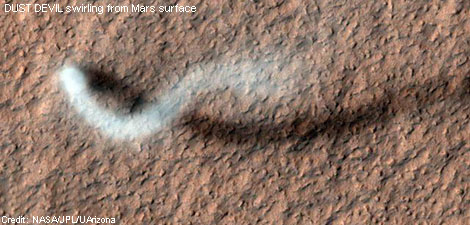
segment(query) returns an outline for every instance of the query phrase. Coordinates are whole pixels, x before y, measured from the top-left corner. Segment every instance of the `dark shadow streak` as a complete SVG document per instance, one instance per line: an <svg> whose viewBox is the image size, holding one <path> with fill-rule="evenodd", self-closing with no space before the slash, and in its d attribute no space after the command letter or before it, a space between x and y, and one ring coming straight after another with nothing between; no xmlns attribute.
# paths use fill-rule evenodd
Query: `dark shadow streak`
<svg viewBox="0 0 470 225"><path fill-rule="evenodd" d="M89 85L92 91L98 92L105 95L111 96L128 108L130 113L136 112L141 109L146 104L147 104L142 95L143 91L124 83L124 82L117 79L113 76L98 69L92 68L84 68L85 73L87 76Z"/></svg>
<svg viewBox="0 0 470 225"><path fill-rule="evenodd" d="M303 149L310 144L313 139L320 135L325 135L329 138L333 138L342 137L346 135L354 135L367 128L378 127L384 127L389 120L400 113L409 113L415 110L419 110L429 105L449 99L453 99L460 102L470 103L467 99L470 97L470 84L469 79L461 79L459 82L457 77L452 77L446 78L438 77L429 80L423 85L409 85L399 90L385 89L382 97L378 98L371 102L357 108L351 109L343 109L339 106L336 112L331 113L325 121L318 121L319 115L313 115L307 111L298 114L293 120L293 122L283 122L275 124L268 124L264 123L254 124L250 124L236 123L193 113L184 125L189 126L197 135L201 135L204 138L215 138L232 143L258 143L263 144L276 143L286 141L294 141L295 143L288 152L298 151ZM454 87L452 87L451 81L459 83Z"/></svg>
<svg viewBox="0 0 470 225"><path fill-rule="evenodd" d="M185 113L179 121L185 121L175 125L190 128L196 136L206 139L215 138L226 142L239 144L246 143L256 143L261 144L278 143L286 141L294 141L294 145L289 151L301 151L320 135L330 138L342 137L346 135L354 135L365 129L373 127L383 127L395 116L400 113L407 113L424 108L425 106L449 99L453 99L469 105L470 93L470 79L456 76L446 77L441 76L430 79L422 85L408 85L397 90L384 88L381 96L370 102L356 108L344 108L340 105L328 115L326 120L318 120L326 117L322 115L315 115L307 110L299 109L293 109L295 116L288 121L281 121L277 123L264 122L256 123L238 123L217 118L210 115L202 115L195 110ZM92 69L84 69L89 77L89 84L92 89L99 92L108 92L120 100L131 104L131 113L149 103L143 100L141 96L142 91L124 84L108 74ZM309 96L299 96L305 98Z"/></svg>

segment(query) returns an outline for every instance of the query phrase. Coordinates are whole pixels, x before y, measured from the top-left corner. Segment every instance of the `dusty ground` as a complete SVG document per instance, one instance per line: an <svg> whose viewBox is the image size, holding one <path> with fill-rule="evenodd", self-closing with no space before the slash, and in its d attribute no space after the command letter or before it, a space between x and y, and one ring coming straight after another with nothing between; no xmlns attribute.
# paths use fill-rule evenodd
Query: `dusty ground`
<svg viewBox="0 0 470 225"><path fill-rule="evenodd" d="M49 216L69 215L116 217L119 224L452 224L467 224L470 218L470 146L469 142L470 90L469 76L470 2L463 0L372 1L366 0L298 1L178 1L179 4L197 5L198 12L193 14L78 14L68 15L53 13L1 13L0 142L0 215ZM295 100L283 103L272 112L263 112L263 106L249 107L229 94L207 94L198 99L198 106L171 127L142 140L134 142L113 141L83 121L68 103L56 81L56 70L67 62L74 62L96 74L99 100L111 106L132 103L136 98L148 101L158 99L161 88L175 84L192 67L209 63L264 58L303 61L287 73L304 87ZM269 123L252 122L243 113L265 117ZM109 1L97 1L100 5L118 3ZM72 4L76 1L57 1L63 5ZM137 1L150 5L158 2Z"/></svg>

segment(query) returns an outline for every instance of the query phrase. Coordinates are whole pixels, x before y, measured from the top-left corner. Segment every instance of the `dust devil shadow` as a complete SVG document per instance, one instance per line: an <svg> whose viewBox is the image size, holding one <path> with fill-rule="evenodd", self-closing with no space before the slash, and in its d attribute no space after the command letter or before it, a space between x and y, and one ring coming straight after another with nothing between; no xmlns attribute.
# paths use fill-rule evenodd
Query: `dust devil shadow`
<svg viewBox="0 0 470 225"><path fill-rule="evenodd" d="M103 95L108 96L115 99L128 113L134 113L142 109L147 103L143 96L143 90L140 90L124 82L119 80L114 76L102 70L95 68L90 67L86 68L82 68L88 80L88 84L93 93L99 93L99 95Z"/></svg>
<svg viewBox="0 0 470 225"><path fill-rule="evenodd" d="M399 90L385 89L382 96L362 106L350 109L338 107L326 116L326 120L320 121L321 116L312 114L308 110L297 114L292 122L268 123L238 123L215 118L208 115L201 115L197 113L193 113L184 125L188 126L197 134L206 139L215 138L226 142L239 144L246 143L272 144L291 140L295 143L286 151L291 152L301 151L311 144L314 139L321 135L339 142L339 137L355 135L365 129L375 127L373 131L378 127L384 127L394 117L400 113L409 113L435 103L451 99L461 103L469 104L470 90L470 79L466 78L458 80L458 77L435 77L430 79L423 85L408 85Z"/></svg>
<svg viewBox="0 0 470 225"><path fill-rule="evenodd" d="M336 140L340 137L354 135L365 129L373 127L383 127L394 117L400 113L409 113L440 101L451 99L469 105L470 89L470 79L465 77L451 76L438 76L428 80L422 85L411 84L397 90L385 87L383 89L384 94L370 102L354 108L344 108L339 105L330 111L328 115L316 115L308 110L296 109L293 116L290 120L282 121L276 123L268 122L249 123L228 121L199 113L197 108L191 111L182 114L181 118L174 123L176 126L187 127L197 136L207 140L213 139L236 144L253 143L259 145L293 141L294 145L287 151L294 152L303 150L316 138L321 135ZM91 89L96 92L109 93L124 104L130 107L130 114L135 113L144 106L151 103L143 99L142 91L130 86L108 74L95 69L85 68ZM310 96L298 96L303 99ZM199 105L205 105L202 100ZM318 118L327 118L322 120Z"/></svg>

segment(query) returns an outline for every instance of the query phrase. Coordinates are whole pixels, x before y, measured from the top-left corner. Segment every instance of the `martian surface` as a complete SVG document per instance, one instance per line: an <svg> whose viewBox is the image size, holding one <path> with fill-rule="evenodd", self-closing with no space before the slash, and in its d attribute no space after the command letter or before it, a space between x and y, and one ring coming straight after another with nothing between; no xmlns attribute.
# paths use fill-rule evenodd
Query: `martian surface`
<svg viewBox="0 0 470 225"><path fill-rule="evenodd" d="M12 7L22 2L0 1L0 223L12 223L19 217L31 224L49 224L53 218L65 224L86 220L93 225L112 218L115 224L467 224L470 219L470 8L470 2L463 0L389 0L379 1L357 0L251 0L71 1L39 1L31 3L31 11L26 11L27 5ZM94 10L79 12L64 11L82 5ZM159 11L160 6L186 10ZM72 72L64 74L64 68L75 68ZM55 6L50 12L42 4Z"/></svg>

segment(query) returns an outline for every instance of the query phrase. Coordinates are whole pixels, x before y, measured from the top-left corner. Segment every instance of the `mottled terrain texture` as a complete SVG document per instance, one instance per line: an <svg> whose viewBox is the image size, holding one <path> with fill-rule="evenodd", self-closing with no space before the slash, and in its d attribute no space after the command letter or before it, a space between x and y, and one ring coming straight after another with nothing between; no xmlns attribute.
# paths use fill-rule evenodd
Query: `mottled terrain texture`
<svg viewBox="0 0 470 225"><path fill-rule="evenodd" d="M470 222L470 85L469 78L470 24L470 2L463 0L404 0L374 1L366 0L294 1L127 1L96 1L99 5L141 3L149 5L162 3L196 5L198 10L195 14L155 14L145 13L93 14L17 13L0 12L0 71L0 215L55 216L62 215L116 217L119 224L464 224ZM168 127L145 138L129 142L112 140L88 124L74 111L57 82L57 70L67 63L74 63L86 69L96 101L110 109L125 112L138 111L144 104L157 101L163 90L175 84L194 68L221 63L265 59L283 61L275 75L295 90L295 97L284 98L280 93L269 96L259 103L226 90L194 93L196 106L188 110ZM36 1L42 3L76 4L76 1ZM209 75L218 76L214 69Z"/></svg>

